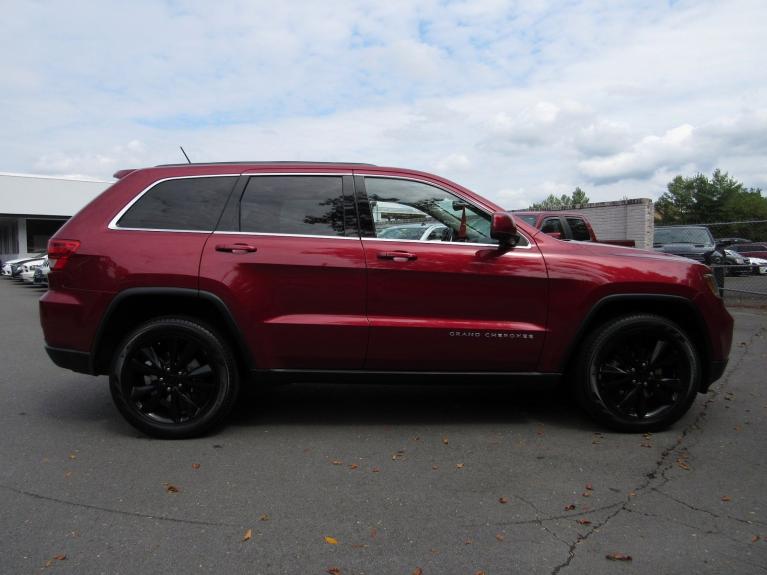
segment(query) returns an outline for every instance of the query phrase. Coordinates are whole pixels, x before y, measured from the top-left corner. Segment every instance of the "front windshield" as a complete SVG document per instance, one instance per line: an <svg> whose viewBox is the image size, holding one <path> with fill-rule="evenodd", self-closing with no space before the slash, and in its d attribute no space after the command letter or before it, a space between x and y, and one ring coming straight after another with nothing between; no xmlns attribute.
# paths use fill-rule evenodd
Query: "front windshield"
<svg viewBox="0 0 767 575"><path fill-rule="evenodd" d="M713 245L714 241L708 229L700 227L681 227L656 228L654 235L654 246L660 246L670 244L684 244L707 245Z"/></svg>

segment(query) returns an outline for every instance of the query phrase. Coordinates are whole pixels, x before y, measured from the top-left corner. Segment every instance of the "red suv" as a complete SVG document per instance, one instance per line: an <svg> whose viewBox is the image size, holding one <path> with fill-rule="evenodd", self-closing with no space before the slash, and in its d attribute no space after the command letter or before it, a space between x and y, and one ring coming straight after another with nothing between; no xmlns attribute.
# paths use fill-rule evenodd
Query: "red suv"
<svg viewBox="0 0 767 575"><path fill-rule="evenodd" d="M416 171L363 164L251 163L172 165L116 173L119 180L63 226L49 242L50 288L39 303L48 356L59 366L94 375L108 374L115 405L132 425L153 436L176 438L200 435L224 421L244 382L297 381L367 382L403 378L408 381L559 380L573 389L582 406L599 421L618 430L647 431L670 425L687 411L698 392L703 392L724 373L734 325L719 296L709 268L688 259L621 247L560 241L518 220L491 202L444 178ZM402 238L385 230L403 225L440 229L440 233Z"/></svg>

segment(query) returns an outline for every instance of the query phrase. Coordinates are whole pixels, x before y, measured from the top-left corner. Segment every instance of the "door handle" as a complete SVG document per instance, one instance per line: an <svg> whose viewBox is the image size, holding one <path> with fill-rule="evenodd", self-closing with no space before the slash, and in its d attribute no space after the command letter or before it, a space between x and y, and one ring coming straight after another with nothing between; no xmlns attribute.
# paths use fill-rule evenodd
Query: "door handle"
<svg viewBox="0 0 767 575"><path fill-rule="evenodd" d="M219 252L229 252L235 254L242 254L257 251L257 247L249 244L239 243L233 244L219 244L215 246L215 250Z"/></svg>
<svg viewBox="0 0 767 575"><path fill-rule="evenodd" d="M401 261L414 261L417 259L417 255L413 253L402 251L388 251L386 252L380 252L378 255L378 259L386 260Z"/></svg>

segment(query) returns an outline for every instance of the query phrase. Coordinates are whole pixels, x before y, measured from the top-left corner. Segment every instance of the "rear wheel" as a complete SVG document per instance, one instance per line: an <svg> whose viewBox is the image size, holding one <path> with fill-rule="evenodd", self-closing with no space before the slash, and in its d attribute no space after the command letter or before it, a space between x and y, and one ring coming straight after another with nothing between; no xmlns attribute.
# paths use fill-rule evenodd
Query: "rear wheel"
<svg viewBox="0 0 767 575"><path fill-rule="evenodd" d="M684 331L674 323L662 317L651 315L634 315L613 320L594 331L586 341L578 370L577 396L582 407L593 417L607 426L620 431L642 432L666 428L684 415L692 404L700 385L700 362L696 348Z"/></svg>
<svg viewBox="0 0 767 575"><path fill-rule="evenodd" d="M226 341L211 328L194 320L177 317L163 317L145 323L132 332L119 347L115 355L110 376L110 389L114 402L121 413L133 426L149 435L162 438L186 438L202 435L223 422L235 403L239 388L237 366Z"/></svg>

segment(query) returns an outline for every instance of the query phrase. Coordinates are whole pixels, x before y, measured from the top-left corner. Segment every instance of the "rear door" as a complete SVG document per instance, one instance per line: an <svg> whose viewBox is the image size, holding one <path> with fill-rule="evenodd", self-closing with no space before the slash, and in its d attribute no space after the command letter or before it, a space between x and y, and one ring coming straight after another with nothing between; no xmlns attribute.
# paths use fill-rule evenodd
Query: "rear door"
<svg viewBox="0 0 767 575"><path fill-rule="evenodd" d="M430 181L368 174L356 185L368 273L368 317L370 321L370 339L365 367L371 370L398 371L525 371L535 369L544 339L547 308L548 286L545 264L537 247L522 234L517 248L499 252L497 243L489 237L490 213L452 190ZM383 231L392 226L418 225L425 226L441 224L450 230L432 241L388 239Z"/></svg>
<svg viewBox="0 0 767 575"><path fill-rule="evenodd" d="M306 174L257 172L244 174L216 231L204 246L200 270L200 288L219 296L234 314L251 350L258 369L358 369L362 367L367 342L368 324L365 314L365 258L357 227L352 176L344 171Z"/></svg>

